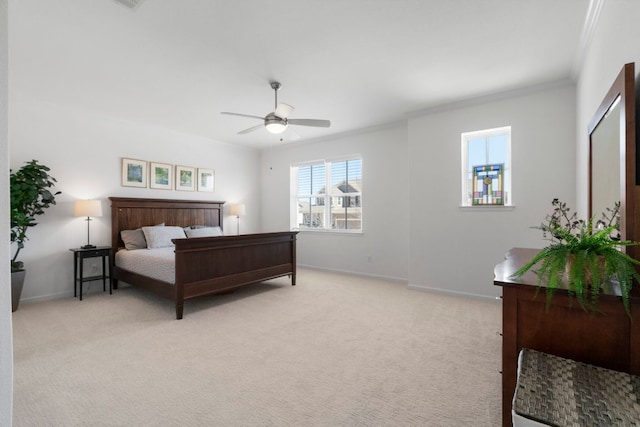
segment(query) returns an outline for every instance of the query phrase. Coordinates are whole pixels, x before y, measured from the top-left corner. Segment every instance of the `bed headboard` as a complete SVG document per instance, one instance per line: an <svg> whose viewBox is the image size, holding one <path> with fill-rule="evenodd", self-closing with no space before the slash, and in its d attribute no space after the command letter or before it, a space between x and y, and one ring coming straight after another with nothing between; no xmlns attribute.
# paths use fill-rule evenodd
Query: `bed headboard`
<svg viewBox="0 0 640 427"><path fill-rule="evenodd" d="M223 206L225 202L219 201L187 200L155 199L110 197L111 205L112 237L112 248L123 248L124 244L120 237L120 230L133 230L145 226L150 226L163 223L167 225L184 227L194 225L218 226L223 228Z"/></svg>

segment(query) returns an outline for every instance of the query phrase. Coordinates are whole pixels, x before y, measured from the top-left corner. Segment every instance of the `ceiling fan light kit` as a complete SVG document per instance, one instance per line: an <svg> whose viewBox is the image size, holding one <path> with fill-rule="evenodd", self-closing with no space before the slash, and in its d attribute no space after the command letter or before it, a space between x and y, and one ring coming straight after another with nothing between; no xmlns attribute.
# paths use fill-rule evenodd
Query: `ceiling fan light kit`
<svg viewBox="0 0 640 427"><path fill-rule="evenodd" d="M289 115L293 112L294 107L284 103L278 103L277 93L281 86L280 82L271 82L270 85L275 93L275 111L269 113L263 118L259 116L238 113L226 112L220 114L239 116L263 120L264 124L250 127L237 133L244 134L252 132L260 128L264 125L268 132L275 134L283 133L287 129L289 124L302 126L321 127L330 127L330 120L308 119L289 119Z"/></svg>
<svg viewBox="0 0 640 427"><path fill-rule="evenodd" d="M286 119L283 119L275 115L275 113L271 113L266 116L264 120L265 126L268 131L273 134L279 134L284 132L287 128L288 124Z"/></svg>

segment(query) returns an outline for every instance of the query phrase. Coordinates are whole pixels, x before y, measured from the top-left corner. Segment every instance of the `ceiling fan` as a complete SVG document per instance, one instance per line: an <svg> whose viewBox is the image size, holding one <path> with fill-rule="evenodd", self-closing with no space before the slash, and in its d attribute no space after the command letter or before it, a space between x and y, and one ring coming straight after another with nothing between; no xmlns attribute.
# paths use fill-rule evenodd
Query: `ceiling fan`
<svg viewBox="0 0 640 427"><path fill-rule="evenodd" d="M280 82L271 82L270 85L275 93L275 111L270 113L263 117L252 115L229 112L221 112L221 114L230 115L253 118L263 120L263 123L240 131L238 134L246 134L257 130L263 126L271 133L275 134L279 134L285 131L289 125L294 125L318 127L330 127L330 121L317 119L300 119L288 118L295 108L285 103L278 103L278 91L281 87Z"/></svg>

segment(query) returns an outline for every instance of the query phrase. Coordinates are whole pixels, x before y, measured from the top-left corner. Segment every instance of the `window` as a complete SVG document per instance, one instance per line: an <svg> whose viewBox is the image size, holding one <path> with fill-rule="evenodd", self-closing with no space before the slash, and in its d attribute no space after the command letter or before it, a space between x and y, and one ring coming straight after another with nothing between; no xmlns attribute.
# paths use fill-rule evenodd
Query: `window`
<svg viewBox="0 0 640 427"><path fill-rule="evenodd" d="M349 232L358 232L362 230L362 158L357 157L347 159L318 161L291 166L292 205L291 209L292 215L291 228L301 230L329 230Z"/></svg>
<svg viewBox="0 0 640 427"><path fill-rule="evenodd" d="M501 205L511 205L511 126L493 129L465 133L461 135L462 171L462 206Z"/></svg>

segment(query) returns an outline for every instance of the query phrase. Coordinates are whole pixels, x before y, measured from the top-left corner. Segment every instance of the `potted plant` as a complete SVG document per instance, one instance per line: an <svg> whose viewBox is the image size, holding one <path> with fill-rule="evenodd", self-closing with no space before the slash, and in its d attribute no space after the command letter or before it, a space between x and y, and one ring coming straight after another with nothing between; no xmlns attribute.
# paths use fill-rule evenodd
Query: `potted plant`
<svg viewBox="0 0 640 427"><path fill-rule="evenodd" d="M538 286L544 281L548 305L556 289L566 287L570 297L573 296L585 310L595 310L602 286L618 283L625 308L629 314L629 294L635 280L640 280L640 276L636 270L636 265L640 265L640 261L632 258L620 249L624 246L635 245L639 243L620 239L619 226L619 202L602 213L602 218L596 221L596 228L593 227L593 218L586 222L578 218L576 213L570 213L570 208L564 203L555 198L552 202L553 212L546 215L545 220L539 227L533 227L543 231L543 236L551 242L548 246L544 248L529 262L513 274L518 278L537 265Z"/></svg>
<svg viewBox="0 0 640 427"><path fill-rule="evenodd" d="M19 252L24 248L24 243L27 239L27 229L36 225L35 217L43 214L45 209L55 204L55 196L61 192L52 193L50 189L57 181L47 173L51 170L47 166L39 164L37 160L31 160L15 172L10 171L10 199L11 243L17 243L16 251L11 261L12 283L12 312L17 310L24 281L25 272L23 262L17 260Z"/></svg>

